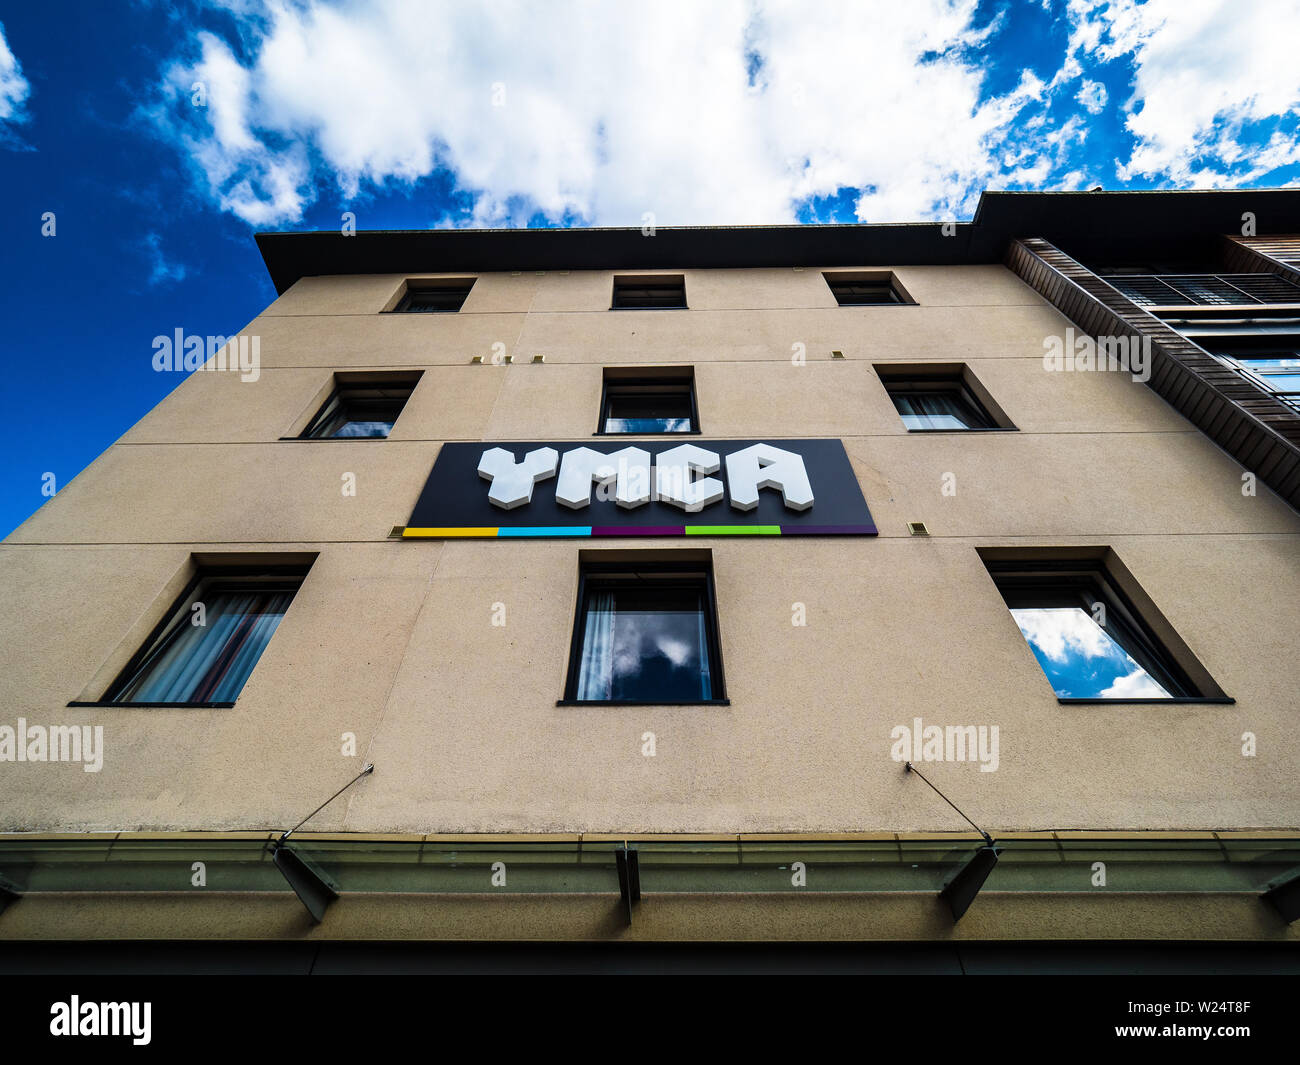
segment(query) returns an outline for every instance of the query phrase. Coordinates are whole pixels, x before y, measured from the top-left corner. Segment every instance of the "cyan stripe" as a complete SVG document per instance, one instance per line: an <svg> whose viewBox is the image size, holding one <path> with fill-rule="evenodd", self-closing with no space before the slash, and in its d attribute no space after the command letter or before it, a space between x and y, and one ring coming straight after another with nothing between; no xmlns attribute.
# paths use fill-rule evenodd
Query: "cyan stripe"
<svg viewBox="0 0 1300 1065"><path fill-rule="evenodd" d="M543 537L590 537L592 527L500 527L498 531L498 538L511 537L534 538Z"/></svg>

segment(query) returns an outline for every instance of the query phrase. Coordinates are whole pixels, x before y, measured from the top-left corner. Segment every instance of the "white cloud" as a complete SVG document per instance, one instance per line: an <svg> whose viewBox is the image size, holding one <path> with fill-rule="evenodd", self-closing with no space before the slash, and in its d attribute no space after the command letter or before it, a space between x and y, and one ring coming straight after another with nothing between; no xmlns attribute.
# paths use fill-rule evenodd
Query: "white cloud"
<svg viewBox="0 0 1300 1065"><path fill-rule="evenodd" d="M1014 608L1011 612L1027 641L1043 652L1052 662L1065 663L1072 657L1099 658L1109 657L1113 652L1114 644L1088 613L1080 608Z"/></svg>
<svg viewBox="0 0 1300 1065"><path fill-rule="evenodd" d="M996 175L1008 130L1043 87L1030 75L1004 96L981 100L984 70L950 49L977 45L993 29L972 30L976 0L915 0L907 5L825 5L814 18L792 0L755 5L735 0L661 2L649 18L643 8L578 0L565 6L513 2L484 5L383 0L341 7L271 1L264 18L243 27L252 58L241 63L224 42L204 32L192 44L191 58L170 68L167 79L175 101L187 99L196 80L207 86L208 108L159 110L152 116L189 153L218 204L254 225L296 220L313 199L318 168L350 199L371 184L413 181L441 167L454 171L458 187L474 194L473 224L521 224L535 211L602 224L639 224L648 211L659 225L792 222L797 201L848 187L867 189L857 213L875 222L971 211L975 195ZM746 51L763 56L759 85L749 86Z"/></svg>
<svg viewBox="0 0 1300 1065"><path fill-rule="evenodd" d="M170 263L163 253L160 236L155 232L147 232L140 243L150 264L149 284L153 286L169 281L181 281L187 276L187 269L183 263Z"/></svg>
<svg viewBox="0 0 1300 1065"><path fill-rule="evenodd" d="M1075 98L1090 114L1099 114L1105 107L1108 97L1107 91L1104 85L1100 82L1085 79Z"/></svg>
<svg viewBox="0 0 1300 1065"><path fill-rule="evenodd" d="M1131 670L1128 674L1117 676L1108 687L1096 694L1101 698L1136 698L1167 697L1169 693L1145 672L1093 619L1087 611L1077 607L1059 608L1013 608L1011 612L1026 640L1051 661L1061 665L1078 664L1077 660L1103 660Z"/></svg>
<svg viewBox="0 0 1300 1065"><path fill-rule="evenodd" d="M202 130L195 133L188 124L169 124L168 112L160 107L151 113L156 122L167 124L200 171L219 205L254 226L299 218L306 203L310 174L306 159L306 138L295 139L278 148L266 143L267 129L255 128L250 114L259 102L253 91L252 74L239 63L225 42L206 31L198 35L199 58L190 67L174 66L168 73L168 85L181 107L190 109Z"/></svg>
<svg viewBox="0 0 1300 1065"><path fill-rule="evenodd" d="M255 226L294 222L330 186L365 228L364 197L369 190L447 170L474 205L466 215L443 216L431 207L428 225L521 225L536 213L605 225L639 225L647 212L660 225L794 222L798 204L851 187L858 219L875 222L969 216L986 187L1077 187L1088 164L1086 113L1051 117L1053 100L1077 101L1094 114L1107 104L1106 88L1084 72L1112 59L1135 63L1134 97L1125 104L1137 146L1121 170L1188 183L1204 175L1191 163L1207 144L1228 156L1241 153L1240 126L1220 122L1225 108L1240 117L1283 112L1294 104L1298 65L1290 61L1289 35L1249 4L1223 7L1242 14L1239 26L1207 0L1068 0L1069 44L1051 77L1026 70L1000 95L987 94L988 64L1008 61L996 44L1000 21L975 30L977 0L911 0L906 4L820 3L813 18L799 0L663 0L652 8L587 0L543 4L513 0L479 4L425 0L373 0L344 4L313 0L241 0L232 6L242 44L239 54L213 33L197 33L165 75L172 103L151 113L160 129L186 152L215 203ZM1285 165L1299 149L1282 135L1269 149L1268 165ZM207 107L187 105L195 81L206 87ZM750 85L750 56L762 61Z"/></svg>
<svg viewBox="0 0 1300 1065"><path fill-rule="evenodd" d="M1296 138L1294 119L1300 116L1300 62L1296 61L1295 44L1300 27L1300 0L1228 3L1217 0L1070 0L1071 52L1104 61L1128 56L1134 68L1133 93L1125 105L1127 128L1137 141L1128 160L1117 168L1121 181L1136 176L1166 180L1178 186L1220 186L1260 178L1278 167L1300 160L1300 138ZM1244 125L1283 115L1291 132L1259 157L1240 143ZM1201 158L1217 161L1222 165L1196 165Z"/></svg>
<svg viewBox="0 0 1300 1065"><path fill-rule="evenodd" d="M30 94L30 84L24 76L19 62L9 47L4 32L3 24L0 24L0 124L21 122L25 120L23 105Z"/></svg>
<svg viewBox="0 0 1300 1065"><path fill-rule="evenodd" d="M1127 699L1146 698L1167 698L1170 694L1139 667L1131 674L1117 677L1112 684L1100 693L1099 698Z"/></svg>

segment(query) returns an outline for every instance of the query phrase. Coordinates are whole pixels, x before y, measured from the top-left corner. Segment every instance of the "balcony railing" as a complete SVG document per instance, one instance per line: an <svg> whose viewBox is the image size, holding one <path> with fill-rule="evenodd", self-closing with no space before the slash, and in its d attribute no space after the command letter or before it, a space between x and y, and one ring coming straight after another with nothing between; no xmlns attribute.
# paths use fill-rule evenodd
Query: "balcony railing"
<svg viewBox="0 0 1300 1065"><path fill-rule="evenodd" d="M1276 304L1300 304L1300 286L1276 274L1262 273L1258 274L1112 275L1102 277L1106 282L1138 305L1150 307L1271 305Z"/></svg>

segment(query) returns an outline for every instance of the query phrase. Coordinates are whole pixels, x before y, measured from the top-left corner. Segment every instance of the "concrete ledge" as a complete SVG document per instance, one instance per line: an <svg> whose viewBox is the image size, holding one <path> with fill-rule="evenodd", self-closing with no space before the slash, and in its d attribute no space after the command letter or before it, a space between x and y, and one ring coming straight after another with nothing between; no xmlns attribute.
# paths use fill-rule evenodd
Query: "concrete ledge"
<svg viewBox="0 0 1300 1065"><path fill-rule="evenodd" d="M359 843L372 842L450 843L615 842L667 841L723 843L877 841L927 841L942 840L978 842L980 838L972 831L938 832L902 832L872 831L853 833L733 833L447 833L435 834L319 832L298 831L291 836L291 840L333 841ZM1185 840L1300 839L1300 827L1288 829L1128 830L989 831L996 840ZM278 839L281 831L134 831L77 833L33 831L29 832L0 832L0 842L127 840L153 841Z"/></svg>
<svg viewBox="0 0 1300 1065"><path fill-rule="evenodd" d="M331 906L323 924L314 926L293 894L155 893L116 894L54 893L24 897L0 915L0 940L161 940L655 942L1139 940L1250 941L1300 942L1300 928L1289 926L1255 896L1230 894L1109 894L1103 888L1094 893L1016 894L983 893L960 923L954 926L948 909L933 893L668 895L645 895L629 928L618 895L346 895Z"/></svg>

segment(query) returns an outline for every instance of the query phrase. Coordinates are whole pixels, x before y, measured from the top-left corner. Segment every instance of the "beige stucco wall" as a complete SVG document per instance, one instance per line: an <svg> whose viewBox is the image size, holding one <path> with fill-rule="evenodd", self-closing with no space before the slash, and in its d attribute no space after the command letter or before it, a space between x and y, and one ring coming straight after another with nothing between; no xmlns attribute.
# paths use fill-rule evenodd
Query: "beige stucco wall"
<svg viewBox="0 0 1300 1065"><path fill-rule="evenodd" d="M1243 497L1240 468L1147 388L1117 374L1051 374L1042 369L1043 338L1070 324L1002 266L896 269L918 306L836 308L819 270L685 271L691 311L608 312L611 273L484 274L458 315L381 315L403 277L304 278L244 331L260 337L261 378L250 384L229 373L197 372L0 546L0 723L103 724L106 766L0 763L0 831L287 827L372 760L378 770L312 822L312 828L354 831L957 831L965 823L890 758L890 729L920 716L927 724L1000 726L1000 769L982 774L975 763L931 765L930 777L989 830L1300 827L1294 653L1300 615L1300 518L1267 491ZM406 520L443 440L585 440L595 428L602 365L694 364L704 438L842 437L881 533L877 539L624 541L398 542L385 537ZM975 552L977 546L1110 546L1236 705L1060 706ZM730 707L561 707L581 552L607 546L712 549ZM68 700L93 699L170 601L165 591L193 552L318 551L312 571L234 709L68 708ZM908 435L871 366L873 362L964 361L1021 431L1015 433ZM336 369L423 368L416 391L388 441L280 441L302 422ZM513 366L469 365L499 342L518 360ZM356 733L358 758L340 755L342 733ZM1244 731L1257 735L1257 757L1241 756ZM644 732L656 733L657 757L640 754ZM340 494L343 474L356 474L356 498ZM807 627L791 625L793 603L806 605ZM907 537L911 520L927 523L929 539ZM941 494L944 473L956 474L956 496ZM491 625L495 603L505 604L507 625Z"/></svg>

